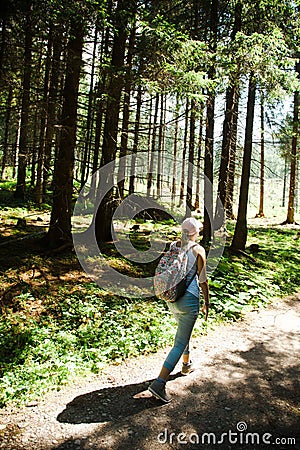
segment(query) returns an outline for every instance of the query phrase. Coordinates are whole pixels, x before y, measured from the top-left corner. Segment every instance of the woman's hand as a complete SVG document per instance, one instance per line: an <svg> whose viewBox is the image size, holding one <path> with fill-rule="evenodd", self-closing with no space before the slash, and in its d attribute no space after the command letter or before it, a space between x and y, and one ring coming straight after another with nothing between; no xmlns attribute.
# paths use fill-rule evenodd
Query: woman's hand
<svg viewBox="0 0 300 450"><path fill-rule="evenodd" d="M202 292L204 300L204 304L201 310L205 315L205 319L206 321L208 317L209 307L210 306L209 299L209 292L208 281L204 281L206 282L200 282L200 285Z"/></svg>
<svg viewBox="0 0 300 450"><path fill-rule="evenodd" d="M204 304L201 310L205 315L205 319L206 321L208 317L209 307L209 289L206 272L206 260L205 251L203 247L199 246L198 248L197 246L197 270L199 278L199 282L202 292L204 300Z"/></svg>
<svg viewBox="0 0 300 450"><path fill-rule="evenodd" d="M205 313L205 321L207 321L209 310L209 305L208 303L204 303L204 304L201 310L204 315Z"/></svg>

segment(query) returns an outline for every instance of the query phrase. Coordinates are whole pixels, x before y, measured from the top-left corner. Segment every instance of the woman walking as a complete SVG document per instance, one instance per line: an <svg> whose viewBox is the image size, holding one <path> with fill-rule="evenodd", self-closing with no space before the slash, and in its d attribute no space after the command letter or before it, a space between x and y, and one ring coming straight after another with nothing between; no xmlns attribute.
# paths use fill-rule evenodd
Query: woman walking
<svg viewBox="0 0 300 450"><path fill-rule="evenodd" d="M168 303L170 311L173 313L177 323L177 330L173 346L164 362L158 377L151 384L148 389L157 398L166 403L170 402L171 398L166 392L166 382L169 375L173 370L182 355L183 361L181 373L186 376L194 370L193 365L190 359L189 344L190 339L194 325L199 314L200 304L199 298L200 294L199 284L205 301L201 311L205 314L205 320L207 320L209 308L209 291L206 270L206 257L204 248L195 242L199 235L200 228L199 223L195 218L186 218L182 224L182 233L181 240L171 244L180 247L187 252L188 261L187 264L187 271L188 275L187 280L187 288L185 294L173 303Z"/></svg>

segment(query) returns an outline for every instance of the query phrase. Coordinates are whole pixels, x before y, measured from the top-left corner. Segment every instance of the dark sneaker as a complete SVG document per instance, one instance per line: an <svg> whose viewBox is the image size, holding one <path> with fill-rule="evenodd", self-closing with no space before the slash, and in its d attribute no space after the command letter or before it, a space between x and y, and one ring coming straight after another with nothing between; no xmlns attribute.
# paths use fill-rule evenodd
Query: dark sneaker
<svg viewBox="0 0 300 450"><path fill-rule="evenodd" d="M191 361L188 363L183 363L182 365L181 374L183 375L187 375L195 370L195 367L194 367L192 362Z"/></svg>
<svg viewBox="0 0 300 450"><path fill-rule="evenodd" d="M169 403L171 401L171 397L166 393L165 386L166 388L165 383L163 383L157 380L154 380L148 388L148 389L152 394L153 396L162 401L165 403Z"/></svg>

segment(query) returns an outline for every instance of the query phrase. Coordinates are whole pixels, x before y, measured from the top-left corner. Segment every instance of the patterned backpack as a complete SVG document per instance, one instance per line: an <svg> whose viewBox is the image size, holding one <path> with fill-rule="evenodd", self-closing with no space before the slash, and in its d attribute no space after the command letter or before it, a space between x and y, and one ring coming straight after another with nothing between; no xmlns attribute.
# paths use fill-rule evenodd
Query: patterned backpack
<svg viewBox="0 0 300 450"><path fill-rule="evenodd" d="M190 246L184 251L173 242L170 246L169 250L163 255L159 262L155 272L154 283L154 289L157 297L168 302L174 302L180 298L184 293L196 274L196 271L195 273L187 285L187 275L188 251L192 248L197 245L196 243Z"/></svg>

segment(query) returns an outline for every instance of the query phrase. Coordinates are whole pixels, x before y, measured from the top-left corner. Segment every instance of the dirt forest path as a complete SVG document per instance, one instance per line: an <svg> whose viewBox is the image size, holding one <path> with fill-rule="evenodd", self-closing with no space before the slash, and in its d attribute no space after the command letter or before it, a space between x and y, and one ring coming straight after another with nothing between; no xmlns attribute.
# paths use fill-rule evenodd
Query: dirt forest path
<svg viewBox="0 0 300 450"><path fill-rule="evenodd" d="M198 369L187 377L180 376L178 365L168 384L168 389L173 398L170 404L164 405L148 395L147 386L156 375L168 349L161 350L156 354L129 360L118 366L112 366L99 376L49 394L36 403L29 404L20 409L4 409L0 414L0 448L7 450L33 449L37 450L90 449L136 450L203 449L300 449L300 393L299 378L300 294L288 299L278 301L264 309L248 313L243 321L220 326L206 335L193 340L193 357Z"/></svg>

